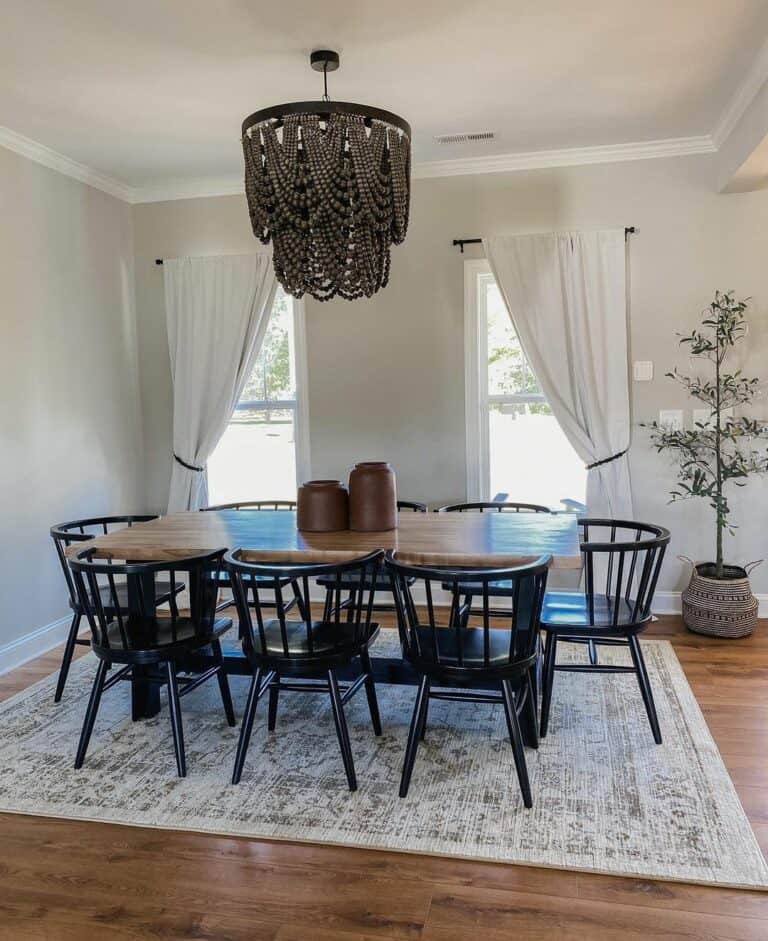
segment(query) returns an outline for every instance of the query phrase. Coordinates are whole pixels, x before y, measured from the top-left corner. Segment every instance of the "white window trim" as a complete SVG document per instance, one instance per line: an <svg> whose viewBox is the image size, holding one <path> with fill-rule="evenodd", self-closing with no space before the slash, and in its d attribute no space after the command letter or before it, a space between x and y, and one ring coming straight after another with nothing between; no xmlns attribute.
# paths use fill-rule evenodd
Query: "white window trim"
<svg viewBox="0 0 768 941"><path fill-rule="evenodd" d="M466 430L466 478L467 500L473 502L489 500L490 472L488 409L487 342L487 320L485 284L493 278L488 260L482 259L469 259L464 261L465 416Z"/></svg>
<svg viewBox="0 0 768 941"><path fill-rule="evenodd" d="M292 298L293 311L295 358L296 390L297 395L295 413L295 458L297 487L312 479L310 449L309 407L305 304L303 299Z"/></svg>

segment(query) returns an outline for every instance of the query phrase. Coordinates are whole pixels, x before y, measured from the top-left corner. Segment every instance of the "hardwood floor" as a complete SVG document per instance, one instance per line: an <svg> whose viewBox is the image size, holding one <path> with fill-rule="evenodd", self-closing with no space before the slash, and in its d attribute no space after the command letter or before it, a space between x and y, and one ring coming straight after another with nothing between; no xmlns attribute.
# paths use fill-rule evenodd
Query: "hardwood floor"
<svg viewBox="0 0 768 941"><path fill-rule="evenodd" d="M83 941L87 939L187 939L303 941L367 941L384 938L407 938L425 941L507 941L511 938L593 941L764 941L768 936L768 893L746 892L516 866L456 861L412 855L242 839L0 814L0 940ZM647 635L672 640L764 851L768 852L768 633L763 622L752 638L724 643L687 633L676 618L662 618ZM58 667L59 650L0 678L0 699L8 697Z"/></svg>

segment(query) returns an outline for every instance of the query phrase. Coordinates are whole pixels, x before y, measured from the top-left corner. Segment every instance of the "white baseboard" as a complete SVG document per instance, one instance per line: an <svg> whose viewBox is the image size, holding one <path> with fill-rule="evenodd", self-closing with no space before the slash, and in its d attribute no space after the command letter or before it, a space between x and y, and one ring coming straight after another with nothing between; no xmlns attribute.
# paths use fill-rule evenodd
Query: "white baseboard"
<svg viewBox="0 0 768 941"><path fill-rule="evenodd" d="M15 640L0 647L0 675L19 667L64 642L67 636L72 617L70 613L63 617L39 628Z"/></svg>

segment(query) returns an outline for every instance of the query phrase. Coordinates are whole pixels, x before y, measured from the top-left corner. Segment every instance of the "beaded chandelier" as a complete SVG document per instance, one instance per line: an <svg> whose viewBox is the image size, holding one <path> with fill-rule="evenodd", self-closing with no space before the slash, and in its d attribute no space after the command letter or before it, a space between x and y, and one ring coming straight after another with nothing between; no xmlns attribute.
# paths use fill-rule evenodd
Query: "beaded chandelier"
<svg viewBox="0 0 768 941"><path fill-rule="evenodd" d="M311 67L324 73L324 100L285 104L258 111L243 121L242 138L245 163L245 187L253 233L263 244L273 243L273 260L276 277L287 293L300 298L306 293L321 301L337 296L350 300L374 294L388 283L391 245L403 243L408 227L410 187L410 125L397 115L369 106L329 100L327 92L327 72L339 68L339 58L336 52L322 50L311 53Z"/></svg>

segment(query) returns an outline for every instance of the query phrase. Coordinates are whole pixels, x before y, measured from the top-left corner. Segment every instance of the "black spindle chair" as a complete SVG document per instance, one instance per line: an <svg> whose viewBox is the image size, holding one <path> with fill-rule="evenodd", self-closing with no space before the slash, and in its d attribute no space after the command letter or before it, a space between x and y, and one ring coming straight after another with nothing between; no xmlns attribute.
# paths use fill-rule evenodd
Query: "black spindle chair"
<svg viewBox="0 0 768 941"><path fill-rule="evenodd" d="M550 592L546 594L541 624L546 636L540 735L544 737L547 733L555 672L635 673L655 742L661 744L662 738L648 674L638 638L651 622L653 599L665 552L670 540L670 532L661 526L619 520L583 518L579 520L585 584L585 592ZM560 642L587 645L589 663L556 663L557 649ZM633 665L615 665L598 662L599 646L622 646L628 648Z"/></svg>
<svg viewBox="0 0 768 941"><path fill-rule="evenodd" d="M296 501L288 500L253 500L222 504L201 508L201 512L232 510L246 512L275 511L283 512L296 510ZM220 587L231 592L232 588L227 569L222 569L220 576ZM222 611L235 605L234 595L230 595L218 604L217 610ZM293 598L286 602L288 610L301 601L301 595L294 585ZM276 607L274 602L264 598L263 607ZM284 588L291 583L285 581L282 586ZM302 611L302 617L307 616Z"/></svg>
<svg viewBox="0 0 768 941"><path fill-rule="evenodd" d="M233 624L229 618L216 618L217 576L225 550L170 562L148 563L117 562L96 557L94 548L83 547L69 559L74 583L92 632L91 647L99 661L76 755L75 769L83 766L102 694L120 681L133 679L134 667L142 668L142 681L167 685L178 776L186 776L186 766L180 698L216 676L228 724L234 727L235 719L219 638ZM190 603L189 615L181 616L174 605L167 616L157 614L154 580L158 573L168 574L172 592L176 593L178 572L188 576ZM215 665L195 676L177 677L179 671L190 674L186 663L192 653L209 647ZM131 610L123 608L116 578L124 578ZM104 603L102 580L107 581L108 603ZM108 676L113 665L121 665L115 672ZM155 666L157 671L151 674L145 668Z"/></svg>
<svg viewBox="0 0 768 941"><path fill-rule="evenodd" d="M232 778L236 785L241 777L259 699L269 690L268 730L273 731L276 725L279 691L325 692L329 694L343 762L350 791L357 790L356 775L343 706L361 687L365 687L374 733L380 736L381 726L368 648L378 634L380 626L372 621L373 594L383 553L376 552L352 561L330 564L296 563L259 563L245 561L242 548L227 554L226 559L240 618L243 649L253 671ZM310 581L318 575L331 578L320 621L286 619L287 606L283 600L283 586L286 579L299 587L302 597L299 610L310 611ZM366 601L363 592L356 593L356 604L342 614L341 597L344 576L350 574L360 583L372 585ZM346 688L339 685L335 671L351 664L358 658L362 674ZM273 591L276 601L276 617L266 618L260 593L267 589Z"/></svg>
<svg viewBox="0 0 768 941"><path fill-rule="evenodd" d="M342 580L342 585L347 593L346 599L341 602L342 609L350 610L355 606L357 595L360 591L367 592L371 590L371 582L362 585L355 581L355 573L348 573ZM413 501L397 500L397 512L427 513L428 509L426 504ZM391 595L393 590L391 579L388 572L382 566L382 570L377 573L376 590ZM393 601L385 603L374 602L373 610L377 612L394 612L396 609ZM317 580L318 585L327 588L333 586L333 578L329 576Z"/></svg>
<svg viewBox="0 0 768 941"><path fill-rule="evenodd" d="M485 502L461 503L440 507L437 512L482 512L550 514L551 510L546 506L537 504L514 502L491 501ZM464 612L466 617L480 612L472 609L473 598L480 594L480 585L472 582L466 582L461 586L464 599ZM490 590L490 598L511 598L514 590L514 586L501 582L492 586ZM509 616L509 608L491 608L489 613L491 617L505 618Z"/></svg>
<svg viewBox="0 0 768 941"><path fill-rule="evenodd" d="M419 742L425 735L429 699L489 704L503 703L519 783L525 806L532 807L532 801L519 716L523 718L532 742L537 745L537 706L533 675L536 668L539 621L551 556L543 556L531 564L505 569L470 568L450 569L411 565L405 556L390 553L386 564L393 578L403 656L421 676L410 728L399 792L401 797L407 796ZM490 600L493 583L504 580L512 585L512 607L507 613L508 625L491 627ZM481 624L469 626L462 610L462 585L468 580L479 586L482 603ZM448 585L451 602L440 617L435 597L435 587ZM412 594L414 585L423 585L426 602L426 616L420 615ZM477 692L477 688L497 691Z"/></svg>
<svg viewBox="0 0 768 941"><path fill-rule="evenodd" d="M65 579L69 596L69 604L73 614L65 646L54 698L54 702L59 702L63 694L76 644L90 646L90 640L78 637L82 619L86 613L79 600L67 560L66 551L73 544L88 541L98 535L104 535L117 529L156 519L156 515L127 515L89 518L62 523L51 528L50 532ZM171 591L169 581L157 580L156 585L156 603L175 606L177 594L184 589L184 583L177 583L175 591ZM127 589L125 585L117 583L117 597L122 610L127 610ZM110 597L109 585L101 584L102 602L109 610Z"/></svg>

